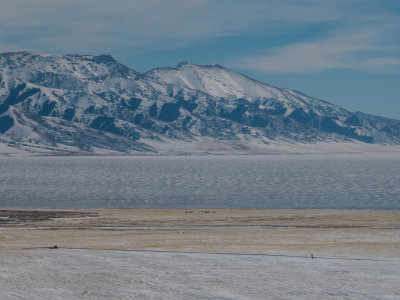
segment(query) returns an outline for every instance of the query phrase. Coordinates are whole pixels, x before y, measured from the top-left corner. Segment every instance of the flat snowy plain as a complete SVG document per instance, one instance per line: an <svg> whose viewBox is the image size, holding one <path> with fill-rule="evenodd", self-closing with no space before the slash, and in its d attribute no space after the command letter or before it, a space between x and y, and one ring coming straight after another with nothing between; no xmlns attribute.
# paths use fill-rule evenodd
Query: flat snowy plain
<svg viewBox="0 0 400 300"><path fill-rule="evenodd" d="M162 253L90 250L51 249L25 252L1 253L0 258L1 271L0 276L1 287L0 292L1 299L168 299L400 299L400 260L341 260L259 256L251 255Z"/></svg>

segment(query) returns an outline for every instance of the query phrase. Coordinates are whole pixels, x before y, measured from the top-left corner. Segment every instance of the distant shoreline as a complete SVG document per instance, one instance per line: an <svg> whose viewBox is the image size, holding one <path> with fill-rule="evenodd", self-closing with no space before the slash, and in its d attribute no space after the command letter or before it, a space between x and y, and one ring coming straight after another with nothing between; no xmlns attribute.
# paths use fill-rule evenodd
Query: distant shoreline
<svg viewBox="0 0 400 300"><path fill-rule="evenodd" d="M92 152L86 151L82 151L73 147L49 147L45 148L37 145L27 144L23 143L10 145L5 141L0 141L0 158L5 157L44 157L48 156L55 157L108 157L112 156L131 157L158 157L181 156L251 156L255 155L259 156L284 155L328 155L351 154L359 155L366 154L400 154L400 145L388 145L357 143L300 143L280 143L279 141L268 144L259 143L255 145L237 144L227 141L222 141L216 142L208 147L204 147L201 141L194 141L191 143L176 143L172 144L164 143L160 143L164 149L157 151L133 151L121 152L104 149L96 149Z"/></svg>

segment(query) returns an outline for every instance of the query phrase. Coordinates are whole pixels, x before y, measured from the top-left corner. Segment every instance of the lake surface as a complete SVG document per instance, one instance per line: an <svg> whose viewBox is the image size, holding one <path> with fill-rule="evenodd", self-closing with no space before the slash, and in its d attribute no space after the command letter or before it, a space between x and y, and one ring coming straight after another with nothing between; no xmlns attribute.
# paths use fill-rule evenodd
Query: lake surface
<svg viewBox="0 0 400 300"><path fill-rule="evenodd" d="M253 209L400 209L400 155L356 155L301 155L241 156L194 156L172 157L36 157L16 158L6 157L0 158L0 207L41 208L206 208Z"/></svg>

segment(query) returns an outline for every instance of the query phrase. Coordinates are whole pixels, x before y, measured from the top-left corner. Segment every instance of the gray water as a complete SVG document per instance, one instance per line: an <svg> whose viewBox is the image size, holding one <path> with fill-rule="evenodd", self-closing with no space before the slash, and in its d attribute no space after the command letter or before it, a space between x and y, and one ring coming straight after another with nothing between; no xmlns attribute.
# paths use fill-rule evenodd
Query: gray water
<svg viewBox="0 0 400 300"><path fill-rule="evenodd" d="M216 208L239 209L297 209L301 208L324 209L400 209L400 155L293 155L289 156L196 156L174 157L60 157L0 158L0 207L41 208Z"/></svg>

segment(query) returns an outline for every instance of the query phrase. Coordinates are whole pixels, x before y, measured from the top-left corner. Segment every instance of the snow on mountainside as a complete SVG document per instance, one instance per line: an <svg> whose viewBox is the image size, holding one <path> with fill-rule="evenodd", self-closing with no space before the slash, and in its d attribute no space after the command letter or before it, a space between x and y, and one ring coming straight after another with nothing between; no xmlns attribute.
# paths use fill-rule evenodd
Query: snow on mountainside
<svg viewBox="0 0 400 300"><path fill-rule="evenodd" d="M271 87L224 68L218 65L197 66L187 62L185 62L178 65L176 69L170 68L158 68L146 73L147 78L167 84L172 84L195 90L200 90L212 96L222 98L232 99L243 98L252 99L262 97L276 97L279 93L278 89Z"/></svg>
<svg viewBox="0 0 400 300"><path fill-rule="evenodd" d="M364 145L371 144L400 145L400 121L358 113L352 113L339 107L292 90L273 87L217 65L198 66L185 62L174 68L160 68L141 74L119 63L109 55L94 56L86 55L53 55L28 52L0 53L0 143L10 148L29 149L34 152L45 149L67 153L75 153L81 151L98 153L133 152L155 153L182 152L209 152L220 150L226 153L239 151L248 153L279 152L283 145L290 145L291 152L302 145L329 144Z"/></svg>
<svg viewBox="0 0 400 300"><path fill-rule="evenodd" d="M227 99L230 100L245 99L251 102L256 102L261 99L269 100L273 99L280 103L290 112L298 108L309 109L313 109L321 114L331 111L335 111L340 114L341 109L338 107L320 100L309 97L299 92L288 89L280 89L258 81L241 74L235 72L218 65L210 65L200 66L192 64L188 62L183 62L178 65L176 69L172 68L161 68L155 69L145 74L146 78L168 85L174 85L190 89L203 91L205 93L214 97ZM348 113L343 110L343 113ZM261 104L260 108L263 108Z"/></svg>

